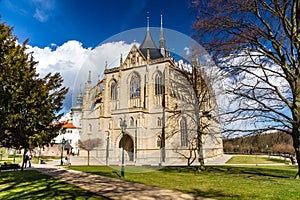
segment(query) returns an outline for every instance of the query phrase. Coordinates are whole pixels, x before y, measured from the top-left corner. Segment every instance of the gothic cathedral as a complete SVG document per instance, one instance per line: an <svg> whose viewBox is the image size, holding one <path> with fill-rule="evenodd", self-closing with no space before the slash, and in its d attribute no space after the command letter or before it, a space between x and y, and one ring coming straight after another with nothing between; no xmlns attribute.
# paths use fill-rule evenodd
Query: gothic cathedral
<svg viewBox="0 0 300 200"><path fill-rule="evenodd" d="M98 81L96 85L92 86L90 71L83 96L79 95L81 106L77 104L72 110L72 114L80 118L81 131L80 136L82 141L88 139L100 141L90 154L101 163L111 165L120 164L122 155L122 147L124 147L124 158L126 164L145 165L185 165L189 162L198 163L198 157L202 156L205 160L214 158L223 154L222 135L221 135L216 102L200 73L187 71L183 71L170 56L170 52L166 48L166 43L162 24L158 49L150 33L148 24L144 39L140 45L133 44L130 51L125 59L120 58L119 66L114 68L106 68L104 72L104 78ZM192 65L194 70L197 66L197 62L193 60ZM193 77L194 88L188 77Z"/></svg>

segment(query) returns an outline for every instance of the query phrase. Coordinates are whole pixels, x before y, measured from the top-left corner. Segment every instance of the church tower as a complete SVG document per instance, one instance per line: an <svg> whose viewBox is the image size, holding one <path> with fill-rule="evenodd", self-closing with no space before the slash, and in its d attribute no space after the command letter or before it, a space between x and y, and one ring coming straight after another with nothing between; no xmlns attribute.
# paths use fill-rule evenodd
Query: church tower
<svg viewBox="0 0 300 200"><path fill-rule="evenodd" d="M163 56L160 51L155 44L150 33L149 21L149 17L147 17L147 29L145 37L139 48L142 53L145 57L146 58L150 57L151 60L156 60L154 59L162 58Z"/></svg>
<svg viewBox="0 0 300 200"><path fill-rule="evenodd" d="M74 125L74 126L79 127L81 127L82 113L83 99L83 95L82 97L81 90L79 94L77 97L77 101L75 106L71 108L71 111L72 121Z"/></svg>
<svg viewBox="0 0 300 200"><path fill-rule="evenodd" d="M161 54L165 57L166 55L166 47L163 28L162 13L160 15L161 20L160 35L159 46Z"/></svg>

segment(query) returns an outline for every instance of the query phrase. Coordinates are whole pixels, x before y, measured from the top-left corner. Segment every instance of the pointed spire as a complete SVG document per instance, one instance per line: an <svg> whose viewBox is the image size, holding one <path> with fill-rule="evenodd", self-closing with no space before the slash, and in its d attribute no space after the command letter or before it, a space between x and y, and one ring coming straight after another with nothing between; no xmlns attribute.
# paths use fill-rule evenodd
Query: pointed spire
<svg viewBox="0 0 300 200"><path fill-rule="evenodd" d="M80 92L77 97L77 101L75 107L77 108L81 108L83 103L83 97L81 93L82 92Z"/></svg>
<svg viewBox="0 0 300 200"><path fill-rule="evenodd" d="M148 52L149 50L149 55L150 59L155 59L162 58L163 56L160 51L155 44L150 33L149 20L149 16L147 16L147 29L146 34L143 41L139 47L139 49L145 57L146 59L148 56ZM147 14L149 13L148 11Z"/></svg>
<svg viewBox="0 0 300 200"><path fill-rule="evenodd" d="M86 85L86 89L89 90L91 87L91 71L89 71L88 78Z"/></svg>
<svg viewBox="0 0 300 200"><path fill-rule="evenodd" d="M105 69L107 69L108 68L107 61L105 61Z"/></svg>
<svg viewBox="0 0 300 200"><path fill-rule="evenodd" d="M150 30L149 27L150 22L148 21L150 21L149 12L147 12L147 32L151 31Z"/></svg>
<svg viewBox="0 0 300 200"><path fill-rule="evenodd" d="M163 27L162 13L162 11L160 15L161 21L161 28L160 32L161 30L160 34L160 38L164 38Z"/></svg>
<svg viewBox="0 0 300 200"><path fill-rule="evenodd" d="M91 83L91 71L89 69L88 82L89 83Z"/></svg>
<svg viewBox="0 0 300 200"><path fill-rule="evenodd" d="M165 51L166 47L165 46L165 41L163 28L162 13L162 11L160 15L161 21L160 36L159 45L160 51L161 49L161 54L165 57L166 52Z"/></svg>
<svg viewBox="0 0 300 200"><path fill-rule="evenodd" d="M82 98L82 85L80 83L80 90L79 94Z"/></svg>
<svg viewBox="0 0 300 200"><path fill-rule="evenodd" d="M120 59L120 66L122 66L123 62L122 54L121 52Z"/></svg>

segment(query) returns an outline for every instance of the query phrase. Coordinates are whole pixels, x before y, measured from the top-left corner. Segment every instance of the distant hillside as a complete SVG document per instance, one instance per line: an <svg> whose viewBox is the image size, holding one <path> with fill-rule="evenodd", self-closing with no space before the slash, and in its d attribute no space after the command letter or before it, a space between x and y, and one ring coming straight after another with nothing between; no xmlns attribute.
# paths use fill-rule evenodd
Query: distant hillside
<svg viewBox="0 0 300 200"><path fill-rule="evenodd" d="M293 154L294 156L295 152L294 149L292 145L292 137L289 135L285 133L281 132L277 132L275 133L261 134L250 136L233 138L229 139L223 139L224 152L227 153L233 152L238 153L243 153L247 154L256 153L286 153Z"/></svg>

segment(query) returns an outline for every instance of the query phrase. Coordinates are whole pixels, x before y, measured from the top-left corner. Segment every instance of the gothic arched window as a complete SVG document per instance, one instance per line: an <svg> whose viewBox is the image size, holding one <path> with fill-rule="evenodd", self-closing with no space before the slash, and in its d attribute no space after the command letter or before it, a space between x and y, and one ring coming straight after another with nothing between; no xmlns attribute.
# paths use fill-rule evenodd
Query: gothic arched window
<svg viewBox="0 0 300 200"><path fill-rule="evenodd" d="M93 125L89 124L89 132L92 132L92 126Z"/></svg>
<svg viewBox="0 0 300 200"><path fill-rule="evenodd" d="M138 74L134 73L131 78L130 83L130 98L139 98L140 96L140 78Z"/></svg>
<svg viewBox="0 0 300 200"><path fill-rule="evenodd" d="M157 75L156 73L155 80L155 95L161 95L163 92L162 77L162 75L158 73Z"/></svg>
<svg viewBox="0 0 300 200"><path fill-rule="evenodd" d="M117 83L115 82L114 81L111 85L111 100L117 100L117 96L118 94L117 91L118 93L117 88Z"/></svg>
<svg viewBox="0 0 300 200"><path fill-rule="evenodd" d="M133 127L134 125L134 118L132 116L130 119L130 126Z"/></svg>
<svg viewBox="0 0 300 200"><path fill-rule="evenodd" d="M180 126L181 142L181 146L188 146L188 142L187 127L187 123L185 118L182 118L180 122Z"/></svg>
<svg viewBox="0 0 300 200"><path fill-rule="evenodd" d="M161 147L161 138L159 136L157 139L157 144L156 145L157 147Z"/></svg>

